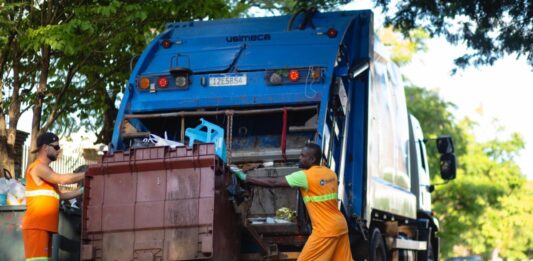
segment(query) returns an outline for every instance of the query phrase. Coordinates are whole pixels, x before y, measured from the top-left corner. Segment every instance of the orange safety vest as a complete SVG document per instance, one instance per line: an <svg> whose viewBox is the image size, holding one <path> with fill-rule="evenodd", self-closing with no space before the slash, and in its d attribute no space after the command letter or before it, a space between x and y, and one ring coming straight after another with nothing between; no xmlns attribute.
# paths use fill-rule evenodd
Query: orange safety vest
<svg viewBox="0 0 533 261"><path fill-rule="evenodd" d="M42 164L37 160L30 164L26 172L26 201L27 205L22 224L22 229L35 229L44 230L52 232L58 232L59 212L59 193L58 186L43 180L43 184L37 185L30 174L33 168L39 164Z"/></svg>
<svg viewBox="0 0 533 261"><path fill-rule="evenodd" d="M312 166L312 167L304 171L307 178L308 186L308 190L300 189L303 198L312 223L313 234L320 237L333 237L341 235L348 232L347 222L344 216L338 208L337 197L338 184L336 174L328 168L323 166Z"/></svg>

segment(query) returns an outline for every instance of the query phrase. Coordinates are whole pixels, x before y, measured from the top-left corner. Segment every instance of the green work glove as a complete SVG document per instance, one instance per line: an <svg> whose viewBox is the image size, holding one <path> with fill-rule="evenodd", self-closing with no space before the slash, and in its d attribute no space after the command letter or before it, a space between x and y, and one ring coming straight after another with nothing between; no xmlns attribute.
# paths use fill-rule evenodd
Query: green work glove
<svg viewBox="0 0 533 261"><path fill-rule="evenodd" d="M234 165L231 165L230 168L231 172L235 174L240 180L244 181L246 180L246 176L247 176L241 169Z"/></svg>

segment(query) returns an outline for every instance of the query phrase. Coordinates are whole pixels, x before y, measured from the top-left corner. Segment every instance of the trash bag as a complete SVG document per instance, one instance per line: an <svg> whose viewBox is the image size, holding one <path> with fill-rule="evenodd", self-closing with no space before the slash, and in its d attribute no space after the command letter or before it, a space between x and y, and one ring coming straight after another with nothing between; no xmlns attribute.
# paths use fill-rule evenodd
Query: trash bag
<svg viewBox="0 0 533 261"><path fill-rule="evenodd" d="M167 135L165 131L165 138L160 137L154 134L150 134L150 136L149 137L144 139L143 142L148 142L152 143L156 146L170 146L171 148L175 148L179 146L184 146L184 144L176 141L174 141L167 139Z"/></svg>
<svg viewBox="0 0 533 261"><path fill-rule="evenodd" d="M22 184L17 181L13 179L9 180L9 189L8 193L13 195L18 200L22 201L25 197L25 188Z"/></svg>
<svg viewBox="0 0 533 261"><path fill-rule="evenodd" d="M10 186L9 187L9 182L8 180L4 178L0 178L0 194L7 194L9 190Z"/></svg>

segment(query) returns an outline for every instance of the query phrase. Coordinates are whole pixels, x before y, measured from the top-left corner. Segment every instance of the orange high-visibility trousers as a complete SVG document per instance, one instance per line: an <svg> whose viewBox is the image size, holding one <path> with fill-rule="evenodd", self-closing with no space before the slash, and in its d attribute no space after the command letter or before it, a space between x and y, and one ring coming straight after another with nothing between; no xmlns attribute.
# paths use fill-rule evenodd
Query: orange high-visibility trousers
<svg viewBox="0 0 533 261"><path fill-rule="evenodd" d="M52 252L52 243L51 236L50 232L44 230L30 229L23 229L22 234L24 245L25 260L39 261L44 260L50 260Z"/></svg>
<svg viewBox="0 0 533 261"><path fill-rule="evenodd" d="M313 232L308 239L302 251L298 257L297 261L331 261L353 261L352 256L348 234L348 233L343 234L337 237L318 237L313 235Z"/></svg>

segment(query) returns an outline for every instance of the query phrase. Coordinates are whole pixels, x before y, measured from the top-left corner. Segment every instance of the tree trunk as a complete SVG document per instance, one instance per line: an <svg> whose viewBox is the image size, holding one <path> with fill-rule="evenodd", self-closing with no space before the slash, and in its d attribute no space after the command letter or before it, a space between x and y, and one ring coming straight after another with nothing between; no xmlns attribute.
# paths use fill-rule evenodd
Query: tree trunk
<svg viewBox="0 0 533 261"><path fill-rule="evenodd" d="M10 102L8 114L9 118L9 127L6 120L6 112L2 109L6 107L3 105L4 97L4 93L3 76L10 59L11 50L16 49L15 38L15 33L11 33L9 36L8 43L4 48L0 57L0 90L2 90L0 93L0 177L4 177L4 169L10 172L12 176L15 175L15 150L14 150L16 138L16 124L17 126L20 110L20 104L18 92L20 88L19 67L19 62L17 57L12 57L13 73L14 80L13 85L13 92Z"/></svg>
<svg viewBox="0 0 533 261"><path fill-rule="evenodd" d="M42 56L39 84L34 102L33 111L33 115L31 133L31 138L30 151L36 150L36 141L38 136L46 131L45 129L41 129L42 108L47 82L49 70L50 56L50 49L49 45L41 48L41 52ZM34 152L29 155L29 162L33 162L37 156Z"/></svg>
<svg viewBox="0 0 533 261"><path fill-rule="evenodd" d="M116 99L116 95L109 96L108 94L104 92L106 105L106 109L103 116L104 118L103 125L101 131L98 133L96 143L100 143L109 144L111 141L113 133L115 120L118 113L118 111L115 106L114 103Z"/></svg>
<svg viewBox="0 0 533 261"><path fill-rule="evenodd" d="M8 147L4 142L1 142L0 145L0 177L4 177L4 169L9 171L11 174L13 178L15 174L14 165L15 165L14 156L12 153L9 153L10 149Z"/></svg>

